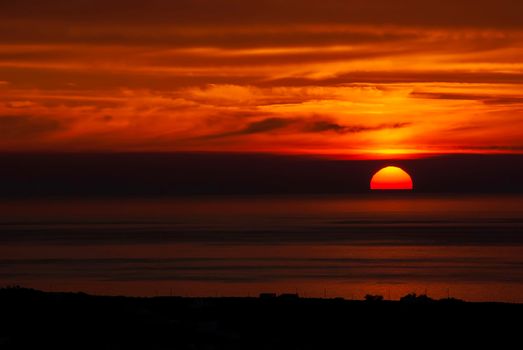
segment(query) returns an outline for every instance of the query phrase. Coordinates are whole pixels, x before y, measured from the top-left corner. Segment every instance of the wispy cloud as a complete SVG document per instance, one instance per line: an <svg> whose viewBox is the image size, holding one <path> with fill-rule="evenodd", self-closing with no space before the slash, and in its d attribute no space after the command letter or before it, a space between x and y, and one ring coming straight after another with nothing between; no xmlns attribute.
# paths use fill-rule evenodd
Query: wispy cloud
<svg viewBox="0 0 523 350"><path fill-rule="evenodd" d="M27 140L33 137L37 137L46 134L57 131L63 128L63 124L59 121L54 119L32 116L4 116L0 115L0 133L4 139L14 139Z"/></svg>
<svg viewBox="0 0 523 350"><path fill-rule="evenodd" d="M391 130L409 127L412 123L408 122L392 123L387 123L376 125L344 125L328 120L318 120L315 118L277 118L273 117L260 120L248 124L240 130L207 135L202 137L204 139L213 139L247 135L268 133L276 131L290 133L317 133L334 132L338 134L352 134L376 131L389 129Z"/></svg>
<svg viewBox="0 0 523 350"><path fill-rule="evenodd" d="M400 3L381 0L328 1L320 4L313 1L266 1L261 5L238 1L179 1L155 0L145 9L139 1L104 1L78 2L21 0L0 3L0 116L32 115L35 120L5 120L3 130L8 137L0 138L0 150L41 150L41 140L47 137L46 150L150 151L251 151L317 153L367 152L371 150L458 148L462 145L517 145L522 137L523 29L519 15L523 5L510 0L489 1L405 1ZM32 129L39 123L42 131L46 122L60 124L60 137L48 138L52 132L33 132L31 142L21 137ZM483 130L464 129L447 132L457 125L479 124Z"/></svg>
<svg viewBox="0 0 523 350"><path fill-rule="evenodd" d="M523 95L503 96L505 95L480 94L458 93L453 93L449 92L445 93L439 92L414 92L410 95L415 98L430 99L453 100L464 100L479 101L488 104L523 104Z"/></svg>
<svg viewBox="0 0 523 350"><path fill-rule="evenodd" d="M408 122L392 123L381 124L373 126L357 125L344 125L332 122L326 121L318 121L313 123L304 130L314 132L321 132L332 131L340 134L353 133L357 133L375 131L389 129L393 130L410 126L412 123Z"/></svg>

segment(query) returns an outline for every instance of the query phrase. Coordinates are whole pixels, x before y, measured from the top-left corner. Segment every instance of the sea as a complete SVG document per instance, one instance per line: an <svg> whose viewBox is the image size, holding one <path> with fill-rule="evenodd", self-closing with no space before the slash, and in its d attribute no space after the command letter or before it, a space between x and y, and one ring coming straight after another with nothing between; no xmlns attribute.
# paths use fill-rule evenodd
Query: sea
<svg viewBox="0 0 523 350"><path fill-rule="evenodd" d="M108 295L218 297L228 296L255 297L262 293L297 293L300 297L362 299L368 294L381 295L386 299L396 300L409 293L424 294L436 299L450 297L473 301L523 302L523 195L493 195L369 193L360 195L298 196L199 196L168 198L82 198L8 199L0 200L0 287L17 285L49 291L69 291Z"/></svg>

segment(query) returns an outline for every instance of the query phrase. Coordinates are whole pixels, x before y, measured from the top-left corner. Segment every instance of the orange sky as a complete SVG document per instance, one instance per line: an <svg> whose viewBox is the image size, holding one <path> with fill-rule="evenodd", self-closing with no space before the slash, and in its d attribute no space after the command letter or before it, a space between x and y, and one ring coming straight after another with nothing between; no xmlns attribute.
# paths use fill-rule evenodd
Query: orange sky
<svg viewBox="0 0 523 350"><path fill-rule="evenodd" d="M362 155L471 152L523 153L523 3L512 1L387 1L383 0L267 1L260 5L246 1L185 0L119 1L53 1L19 0L0 3L0 151L223 151Z"/></svg>

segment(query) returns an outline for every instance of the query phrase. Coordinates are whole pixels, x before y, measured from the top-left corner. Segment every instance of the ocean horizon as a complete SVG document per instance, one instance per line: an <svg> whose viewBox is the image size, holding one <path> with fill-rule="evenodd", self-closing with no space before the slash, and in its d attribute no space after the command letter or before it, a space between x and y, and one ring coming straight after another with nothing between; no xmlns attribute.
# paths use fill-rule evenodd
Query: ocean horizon
<svg viewBox="0 0 523 350"><path fill-rule="evenodd" d="M397 299L408 293L426 294L435 298L455 297L469 301L486 301L523 302L523 195L493 195L394 193L333 195L274 195L105 198L3 199L0 203L0 285L18 285L50 291L81 291L94 294L148 296L161 295L202 296L256 296L263 292L296 293L305 297L340 297L360 300L367 294L379 294L388 299Z"/></svg>

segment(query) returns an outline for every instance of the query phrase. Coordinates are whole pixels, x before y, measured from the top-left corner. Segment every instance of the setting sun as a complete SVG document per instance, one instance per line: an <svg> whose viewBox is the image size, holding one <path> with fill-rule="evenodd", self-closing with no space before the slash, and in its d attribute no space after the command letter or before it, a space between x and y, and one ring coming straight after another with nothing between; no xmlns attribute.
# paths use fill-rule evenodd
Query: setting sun
<svg viewBox="0 0 523 350"><path fill-rule="evenodd" d="M397 167L389 166L382 169L375 173L371 180L370 186L371 190L413 190L413 184L411 176L406 172L402 169Z"/></svg>

